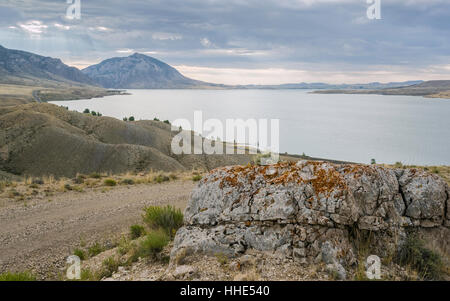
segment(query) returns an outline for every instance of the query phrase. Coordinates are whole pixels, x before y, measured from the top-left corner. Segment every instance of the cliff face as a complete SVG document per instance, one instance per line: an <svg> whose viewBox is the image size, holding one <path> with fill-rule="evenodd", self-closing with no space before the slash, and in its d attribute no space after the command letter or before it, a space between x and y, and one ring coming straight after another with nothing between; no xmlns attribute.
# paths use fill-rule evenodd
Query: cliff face
<svg viewBox="0 0 450 301"><path fill-rule="evenodd" d="M449 186L438 176L413 169L395 170L376 166L338 165L322 162L311 162L301 161L297 163L282 163L271 166L237 166L216 169L203 179L193 193L185 213L185 226L177 232L171 254L172 260L181 254L225 254L232 257L240 255L250 250L274 252L301 262L324 262L342 278L346 278L346 269L357 264L361 239L365 237L369 253L384 258L392 256L411 233L424 234L428 237L435 237L441 251L448 252L450 233Z"/></svg>

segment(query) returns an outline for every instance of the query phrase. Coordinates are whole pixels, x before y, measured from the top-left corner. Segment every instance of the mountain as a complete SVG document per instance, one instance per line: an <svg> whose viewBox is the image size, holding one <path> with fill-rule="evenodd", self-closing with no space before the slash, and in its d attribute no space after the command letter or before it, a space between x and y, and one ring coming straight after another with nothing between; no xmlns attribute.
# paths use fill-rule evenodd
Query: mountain
<svg viewBox="0 0 450 301"><path fill-rule="evenodd" d="M450 98L450 80L436 80L432 81L428 81L413 85L393 88L379 89L358 90L354 89L350 90L340 90L336 89L332 90L326 90L314 91L314 93L323 94L368 94L391 95L399 95L420 96L431 97Z"/></svg>
<svg viewBox="0 0 450 301"><path fill-rule="evenodd" d="M49 85L57 85L57 83L62 83L80 85L96 85L91 79L76 68L67 66L59 59L42 56L28 52L17 50L8 49L0 46L0 83L6 84Z"/></svg>
<svg viewBox="0 0 450 301"><path fill-rule="evenodd" d="M105 60L98 64L82 69L83 73L90 77L97 83L106 88L125 89L134 89L183 88L218 87L222 86L207 83L191 79L184 76L174 68L163 62L152 57L136 53L127 57L118 57Z"/></svg>
<svg viewBox="0 0 450 301"><path fill-rule="evenodd" d="M338 84L316 83L297 83L274 85L251 85L237 86L237 88L256 89L356 89L354 90L363 89L380 89L400 87L409 86L419 84L424 81L407 81L405 82L396 82L382 83L376 82L365 84Z"/></svg>

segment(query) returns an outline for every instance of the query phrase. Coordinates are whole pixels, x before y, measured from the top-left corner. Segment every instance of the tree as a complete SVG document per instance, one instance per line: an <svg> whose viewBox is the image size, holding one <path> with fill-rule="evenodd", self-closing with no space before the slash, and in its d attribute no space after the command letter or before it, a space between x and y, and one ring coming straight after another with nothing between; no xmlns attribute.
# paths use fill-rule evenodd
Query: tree
<svg viewBox="0 0 450 301"><path fill-rule="evenodd" d="M97 113L95 111L91 111L91 113L93 116L97 116Z"/></svg>
<svg viewBox="0 0 450 301"><path fill-rule="evenodd" d="M129 121L135 121L135 117L134 116L130 116L129 119Z"/></svg>
<svg viewBox="0 0 450 301"><path fill-rule="evenodd" d="M125 117L124 116L123 121L128 121L128 119L129 118Z"/></svg>
<svg viewBox="0 0 450 301"><path fill-rule="evenodd" d="M371 163L372 165L376 164L376 160L375 159L371 159Z"/></svg>

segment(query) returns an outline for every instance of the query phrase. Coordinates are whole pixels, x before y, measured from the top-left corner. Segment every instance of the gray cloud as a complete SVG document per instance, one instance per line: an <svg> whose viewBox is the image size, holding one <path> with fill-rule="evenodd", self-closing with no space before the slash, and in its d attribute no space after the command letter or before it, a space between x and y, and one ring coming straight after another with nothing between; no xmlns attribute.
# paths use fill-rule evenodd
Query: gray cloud
<svg viewBox="0 0 450 301"><path fill-rule="evenodd" d="M290 69L331 72L369 72L393 70L421 78L425 70L433 70L438 78L448 74L450 39L450 6L447 0L382 0L382 20L367 20L366 15L367 4L365 0L230 0L190 0L130 1L114 0L108 1L82 0L82 19L70 21L64 17L67 4L62 0L6 0L0 7L0 32L3 46L32 51L48 55L62 57L64 61L80 65L87 64L116 55L127 55L133 51L149 53L172 64L213 68ZM33 35L19 26L31 21L39 21L46 29Z"/></svg>

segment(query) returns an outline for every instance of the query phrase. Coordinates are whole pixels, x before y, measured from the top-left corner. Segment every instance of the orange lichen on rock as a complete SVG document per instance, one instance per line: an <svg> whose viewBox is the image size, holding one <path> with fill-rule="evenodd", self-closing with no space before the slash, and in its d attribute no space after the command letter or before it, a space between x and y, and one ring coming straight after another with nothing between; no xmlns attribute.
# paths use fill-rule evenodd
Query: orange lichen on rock
<svg viewBox="0 0 450 301"><path fill-rule="evenodd" d="M302 166L292 162L282 162L268 166L257 166L253 165L241 166L236 166L219 169L218 170L226 172L225 176L221 178L220 188L229 187L235 187L242 186L244 181L253 182L257 176L262 176L267 183L272 184L278 184L285 185L289 183L306 184L310 183L313 187L317 194L322 193L328 195L337 190L342 191L347 188L344 176L337 170L335 165L329 163L309 161ZM312 177L306 179L301 177L302 168L307 165L312 166ZM344 173L356 172L363 167L354 165L350 165L344 169ZM362 169L360 173L364 172Z"/></svg>

